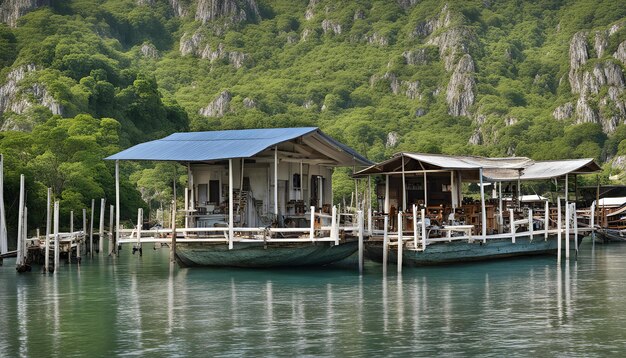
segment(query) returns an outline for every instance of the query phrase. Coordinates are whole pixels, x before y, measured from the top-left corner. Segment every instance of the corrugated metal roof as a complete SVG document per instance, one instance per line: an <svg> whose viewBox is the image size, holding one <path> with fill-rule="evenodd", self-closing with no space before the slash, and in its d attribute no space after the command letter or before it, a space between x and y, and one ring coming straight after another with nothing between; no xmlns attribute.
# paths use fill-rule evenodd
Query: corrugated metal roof
<svg viewBox="0 0 626 358"><path fill-rule="evenodd" d="M597 206L600 207L619 207L625 204L626 204L626 197L609 197L605 198L600 198Z"/></svg>
<svg viewBox="0 0 626 358"><path fill-rule="evenodd" d="M322 140L335 151L338 157L342 157L342 162L346 162L347 157L353 160L349 163L343 163L347 165L368 165L372 163L352 149L336 141L323 133L316 127L301 127L297 128L273 128L176 133L161 139L139 144L104 159L107 160L137 160L160 161L201 162L237 158L248 158L276 145L304 136L314 136Z"/></svg>
<svg viewBox="0 0 626 358"><path fill-rule="evenodd" d="M582 174L595 172L601 170L592 158L581 159L546 161L534 161L525 157L491 158L468 156L454 156L434 154L410 153L397 153L393 158L383 161L356 173L355 176L386 173L399 173L398 168L401 164L402 156L434 167L440 170L456 170L477 171L483 168L483 178L488 181L535 180L559 177L569 174Z"/></svg>

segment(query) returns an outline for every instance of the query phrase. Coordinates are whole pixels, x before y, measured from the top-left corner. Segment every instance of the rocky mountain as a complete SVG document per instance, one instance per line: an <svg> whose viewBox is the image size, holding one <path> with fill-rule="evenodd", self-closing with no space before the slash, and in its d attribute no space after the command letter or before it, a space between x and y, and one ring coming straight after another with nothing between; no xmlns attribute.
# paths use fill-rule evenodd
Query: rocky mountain
<svg viewBox="0 0 626 358"><path fill-rule="evenodd" d="M536 3L480 0L463 2L425 0L421 1L239 0L104 0L92 5L82 1L7 0L0 5L0 48L9 49L0 76L0 128L4 131L30 131L48 116L74 116L81 113L118 119L124 128L149 136L175 129L173 113L184 114L187 128L194 130L266 126L317 125L376 160L401 150L493 155L527 155L538 159L591 156L607 162L626 154L626 129L626 103L624 70L626 66L626 6L615 1L561 0ZM143 111L137 112L128 103L134 103ZM143 101L150 92L155 101ZM156 87L146 88L141 80Z"/></svg>

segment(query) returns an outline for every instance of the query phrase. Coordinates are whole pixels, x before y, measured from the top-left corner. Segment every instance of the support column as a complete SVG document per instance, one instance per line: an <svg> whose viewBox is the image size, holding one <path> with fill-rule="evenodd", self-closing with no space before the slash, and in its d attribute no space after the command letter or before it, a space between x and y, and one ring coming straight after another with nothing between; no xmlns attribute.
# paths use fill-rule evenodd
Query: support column
<svg viewBox="0 0 626 358"><path fill-rule="evenodd" d="M172 200L171 209L171 224L172 232L170 248L170 262L173 263L176 261L176 241L177 237L176 228L176 210L177 212L176 203L176 199Z"/></svg>
<svg viewBox="0 0 626 358"><path fill-rule="evenodd" d="M278 168L278 150L277 146L275 146L274 151L274 214L275 212L277 223L278 221Z"/></svg>
<svg viewBox="0 0 626 358"><path fill-rule="evenodd" d="M54 222L53 226L54 238L54 272L57 272L59 268L59 255L60 257L59 242L59 201L54 201Z"/></svg>
<svg viewBox="0 0 626 358"><path fill-rule="evenodd" d="M402 191L403 189L402 198L402 211L406 210L407 208L406 188L405 171L405 162L404 155L402 155Z"/></svg>
<svg viewBox="0 0 626 358"><path fill-rule="evenodd" d="M120 193L119 170L119 160L115 160L115 186L116 194L115 211L116 215L115 216L115 236L114 245L112 249L112 253L118 254L117 247L118 242L119 244L120 216Z"/></svg>
<svg viewBox="0 0 626 358"><path fill-rule="evenodd" d="M389 189L389 183L390 177L387 173L387 175L385 175L385 198L383 212L387 214L389 213L390 206Z"/></svg>
<svg viewBox="0 0 626 358"><path fill-rule="evenodd" d="M544 222L544 239L547 241L549 233L548 234L549 226L549 203L546 199L545 205Z"/></svg>
<svg viewBox="0 0 626 358"><path fill-rule="evenodd" d="M6 225L6 216L4 202L4 188L3 183L4 179L3 166L3 156L4 155L0 154L0 254L8 253L8 243ZM2 259L0 259L0 265L2 265ZM50 204L47 205L50 206Z"/></svg>
<svg viewBox="0 0 626 358"><path fill-rule="evenodd" d="M398 222L398 230L397 253L397 271L398 273L402 272L403 256L403 219L402 215L403 216L401 211L399 211L397 216Z"/></svg>
<svg viewBox="0 0 626 358"><path fill-rule="evenodd" d="M502 188L502 182L498 182L500 183L497 183L499 188L499 194L498 192L499 198L499 204L498 202L499 208L499 218L498 233L502 233L503 219L503 207Z"/></svg>
<svg viewBox="0 0 626 358"><path fill-rule="evenodd" d="M562 238L562 231L561 210L561 205L560 198L561 197L557 198L557 261L560 262L562 253L561 254L562 244L561 242Z"/></svg>
<svg viewBox="0 0 626 358"><path fill-rule="evenodd" d="M98 247L98 253L102 254L104 249L103 247L104 227L105 207L106 209L105 203L105 199L101 197L101 202L99 224L99 231L98 238L99 236Z"/></svg>
<svg viewBox="0 0 626 358"><path fill-rule="evenodd" d="M49 256L50 252L49 247L50 243L51 225L51 206L52 188L48 188L47 195L46 218L46 226L45 247L45 251L44 273L49 272L50 264Z"/></svg>
<svg viewBox="0 0 626 358"><path fill-rule="evenodd" d="M486 216L485 196L484 193L483 171L481 167L479 171L480 188L481 208L482 212L481 216L482 232L482 236L483 242L486 242L487 223Z"/></svg>
<svg viewBox="0 0 626 358"><path fill-rule="evenodd" d="M19 270L25 264L24 259L25 252L23 250L23 232L24 224L23 219L24 215L25 187L25 178L23 174L20 177L20 187L18 213L18 221L17 244L17 254L16 265Z"/></svg>
<svg viewBox="0 0 626 358"><path fill-rule="evenodd" d="M364 215L362 210L358 212L358 221L359 225L358 230L358 251L359 269L359 273L362 274L363 273L364 265Z"/></svg>
<svg viewBox="0 0 626 358"><path fill-rule="evenodd" d="M117 242L115 241L114 228L114 224L115 220L114 213L115 209L114 205L110 205L109 227L109 256L110 256L115 253L115 249Z"/></svg>
<svg viewBox="0 0 626 358"><path fill-rule="evenodd" d="M234 203L233 196L233 160L229 158L229 249L233 249L234 229L234 212L233 207Z"/></svg>
<svg viewBox="0 0 626 358"><path fill-rule="evenodd" d="M93 257L93 233L94 217L95 203L95 199L92 199L91 204L90 222L89 233L89 246L90 256Z"/></svg>
<svg viewBox="0 0 626 358"><path fill-rule="evenodd" d="M566 259L569 259L570 255L570 230L571 218L572 214L571 211L571 207L568 201L566 199L565 206L566 204L565 211L565 255Z"/></svg>
<svg viewBox="0 0 626 358"><path fill-rule="evenodd" d="M388 235L388 226L389 218L388 214L384 214L384 221L383 242L383 272L385 275L387 271L388 255L388 242L389 244Z"/></svg>
<svg viewBox="0 0 626 358"><path fill-rule="evenodd" d="M424 207L427 208L428 206L428 199L427 180L427 174L424 170L423 176L424 186Z"/></svg>

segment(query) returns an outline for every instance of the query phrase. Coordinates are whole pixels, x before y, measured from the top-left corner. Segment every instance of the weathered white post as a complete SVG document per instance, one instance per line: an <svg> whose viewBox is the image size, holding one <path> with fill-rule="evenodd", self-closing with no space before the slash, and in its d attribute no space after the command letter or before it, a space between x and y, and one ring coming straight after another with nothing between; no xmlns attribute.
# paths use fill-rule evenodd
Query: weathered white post
<svg viewBox="0 0 626 358"><path fill-rule="evenodd" d="M371 202L370 205L368 209L368 231L367 229L368 235L370 235L371 237L372 233L373 226L372 219L372 213Z"/></svg>
<svg viewBox="0 0 626 358"><path fill-rule="evenodd" d="M176 252L176 240L177 236L176 229L176 200L172 200L171 208L171 224L172 232L170 248L170 261L171 263L175 262Z"/></svg>
<svg viewBox="0 0 626 358"><path fill-rule="evenodd" d="M49 272L50 262L49 253L50 255L49 244L50 246L51 223L51 204L52 188L48 188L47 193L46 219L46 231L45 242L44 273Z"/></svg>
<svg viewBox="0 0 626 358"><path fill-rule="evenodd" d="M398 214L398 225L397 258L397 271L398 273L402 272L403 256L403 227L402 216L402 212L401 210Z"/></svg>
<svg viewBox="0 0 626 358"><path fill-rule="evenodd" d="M331 236L335 241L335 245L339 245L339 239L337 223L337 207L333 205L332 209L331 228Z"/></svg>
<svg viewBox="0 0 626 358"><path fill-rule="evenodd" d="M390 177L389 175L385 175L385 195L383 212L385 213L389 213L390 200L389 195L389 185Z"/></svg>
<svg viewBox="0 0 626 358"><path fill-rule="evenodd" d="M570 231L571 209L570 204L566 199L565 206L566 204L565 211L565 215L566 219L565 224L565 254L567 260L570 256L570 251L569 253L570 247Z"/></svg>
<svg viewBox="0 0 626 358"><path fill-rule="evenodd" d="M417 249L418 237L417 215L417 209L416 205L413 205L412 207L413 219L413 243L414 249Z"/></svg>
<svg viewBox="0 0 626 358"><path fill-rule="evenodd" d="M363 211L361 210L357 212L358 216L359 227L358 230L358 245L359 273L363 274L364 260L364 218Z"/></svg>
<svg viewBox="0 0 626 358"><path fill-rule="evenodd" d="M510 219L510 231L512 243L516 243L516 231L514 219L514 209L509 209Z"/></svg>
<svg viewBox="0 0 626 358"><path fill-rule="evenodd" d="M421 214L422 238L422 249L424 250L426 249L427 241L426 225L425 218L425 209L422 208L421 210Z"/></svg>
<svg viewBox="0 0 626 358"><path fill-rule="evenodd" d="M578 227L578 220L576 208L576 202L572 203L572 207L574 222L573 220L574 240L575 238L574 243L576 253L578 254L578 234L579 236Z"/></svg>
<svg viewBox="0 0 626 358"><path fill-rule="evenodd" d="M116 160L115 163L116 199L115 206L115 235L113 245L113 251L111 252L117 253L117 246L119 242L120 218L120 194L119 189L120 185L119 180L119 160Z"/></svg>
<svg viewBox="0 0 626 358"><path fill-rule="evenodd" d="M486 215L485 195L484 193L483 170L484 169L480 168L479 173L480 188L481 204L481 216L482 236L483 242L486 243L487 222Z"/></svg>
<svg viewBox="0 0 626 358"><path fill-rule="evenodd" d="M100 216L99 220L99 235L98 233L99 241L98 239L99 244L98 249L99 249L98 253L103 253L103 246L104 228L105 208L105 200L103 197L101 200Z"/></svg>
<svg viewBox="0 0 626 358"><path fill-rule="evenodd" d="M592 241L595 241L595 211L596 201L594 201L591 206L591 217L590 221L591 227L591 233Z"/></svg>
<svg viewBox="0 0 626 358"><path fill-rule="evenodd" d="M560 196L557 200L557 255L557 261L560 262L562 253L561 254L562 243L561 245L562 233L562 222L561 207Z"/></svg>
<svg viewBox="0 0 626 358"><path fill-rule="evenodd" d="M387 271L388 257L388 246L389 242L388 237L388 226L389 218L387 214L385 214L384 217L384 221L383 242L383 272L385 275Z"/></svg>
<svg viewBox="0 0 626 358"><path fill-rule="evenodd" d="M114 205L110 205L109 230L109 256L116 252L116 248L115 247L117 243L113 240L115 239L114 232L114 220L115 222L114 213L115 208Z"/></svg>
<svg viewBox="0 0 626 358"><path fill-rule="evenodd" d="M17 254L16 265L19 270L24 264L24 258L25 252L23 252L23 233L24 223L23 225L24 213L25 179L23 173L20 177L20 191L19 195L18 218L18 222L17 245Z"/></svg>
<svg viewBox="0 0 626 358"><path fill-rule="evenodd" d="M142 245L141 240L142 230L143 214L143 210L142 208L138 208L137 225L136 229L137 239L136 250L139 251L139 255L142 256Z"/></svg>
<svg viewBox="0 0 626 358"><path fill-rule="evenodd" d="M229 158L229 231L229 236L228 240L229 246L229 250L233 248L234 230L234 211L233 204L234 206L233 189L233 160Z"/></svg>
<svg viewBox="0 0 626 358"><path fill-rule="evenodd" d="M60 254L59 241L59 202L55 200L54 205L54 225L53 223L54 231L54 244L55 242L54 251L54 272L57 272L59 268L59 258Z"/></svg>
<svg viewBox="0 0 626 358"><path fill-rule="evenodd" d="M529 226L529 230L530 240L532 243L532 241L534 237L534 229L533 214L532 209L529 209L528 214Z"/></svg>
<svg viewBox="0 0 626 358"><path fill-rule="evenodd" d="M543 226L544 230L543 237L547 242L548 238L548 229L550 229L550 205L546 199L546 210L544 214L543 215Z"/></svg>
<svg viewBox="0 0 626 358"><path fill-rule="evenodd" d="M91 202L90 222L89 233L89 246L90 256L93 257L93 233L94 217L95 203L95 199L92 199Z"/></svg>
<svg viewBox="0 0 626 358"><path fill-rule="evenodd" d="M4 189L3 183L4 179L3 166L3 156L4 155L0 154L0 254L8 253L8 242L6 224L6 218L4 202ZM0 265L2 264L2 260L0 257Z"/></svg>
<svg viewBox="0 0 626 358"><path fill-rule="evenodd" d="M314 232L315 224L315 206L310 206L310 225L309 232L310 240L313 241L314 241L315 237L315 230Z"/></svg>
<svg viewBox="0 0 626 358"><path fill-rule="evenodd" d="M85 238L86 240L87 234L87 217L86 208L82 208L83 220L83 238ZM76 241L77 259L77 260L80 265L81 261L81 249L82 243L81 245L81 240L77 237Z"/></svg>

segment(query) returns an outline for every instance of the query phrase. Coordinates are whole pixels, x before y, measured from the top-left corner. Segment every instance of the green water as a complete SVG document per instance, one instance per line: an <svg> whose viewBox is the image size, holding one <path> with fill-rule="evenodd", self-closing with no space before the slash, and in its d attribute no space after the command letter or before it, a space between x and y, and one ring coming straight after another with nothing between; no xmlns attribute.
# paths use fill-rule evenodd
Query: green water
<svg viewBox="0 0 626 358"><path fill-rule="evenodd" d="M553 256L406 270L399 277L392 266L385 278L379 265L367 263L365 275L360 276L352 270L324 269L262 270L200 268L187 269L169 268L167 250L145 250L143 257L132 256L126 248L118 259L103 257L84 260L81 266L63 265L57 273L49 276L38 273L16 274L13 260L6 260L0 270L0 357L147 356L151 357L276 356L477 356L602 356L626 354L626 245L615 244L601 245L584 242L577 261L565 262L558 266Z"/></svg>

